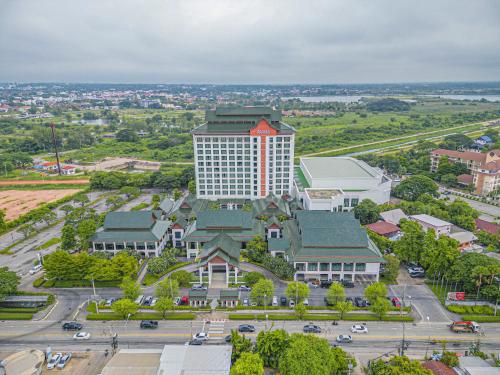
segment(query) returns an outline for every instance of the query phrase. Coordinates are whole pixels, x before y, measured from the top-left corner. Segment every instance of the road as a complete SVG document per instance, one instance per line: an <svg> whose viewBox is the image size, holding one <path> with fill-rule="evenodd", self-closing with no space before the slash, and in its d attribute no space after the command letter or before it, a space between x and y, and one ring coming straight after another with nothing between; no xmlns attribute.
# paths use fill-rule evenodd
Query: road
<svg viewBox="0 0 500 375"><path fill-rule="evenodd" d="M488 221L492 221L496 220L496 218L500 217L500 207L481 202L480 202L463 197L452 194L447 195L441 195L440 198L444 198L447 197L452 202L458 199L462 200L468 203L471 207L475 209L481 213L480 218Z"/></svg>

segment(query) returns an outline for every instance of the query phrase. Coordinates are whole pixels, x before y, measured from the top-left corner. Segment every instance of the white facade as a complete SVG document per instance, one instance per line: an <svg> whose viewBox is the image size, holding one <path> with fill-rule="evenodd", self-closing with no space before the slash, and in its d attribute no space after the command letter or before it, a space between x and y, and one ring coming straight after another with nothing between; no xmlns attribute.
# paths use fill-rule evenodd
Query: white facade
<svg viewBox="0 0 500 375"><path fill-rule="evenodd" d="M293 279L297 281L310 280L330 280L337 281L341 280L352 281L362 281L364 280L379 281L380 263L339 263L303 262L295 262L293 267L297 270Z"/></svg>
<svg viewBox="0 0 500 375"><path fill-rule="evenodd" d="M443 220L424 214L420 214L418 215L414 215L410 216L411 219L419 223L426 232L429 229L434 229L437 237L441 235L449 235L451 231L452 224Z"/></svg>
<svg viewBox="0 0 500 375"><path fill-rule="evenodd" d="M260 135L256 136L244 135L203 135L195 134L193 138L194 145L197 197L205 199L235 198L254 199L262 198L272 193L278 196L292 193L293 179L294 135Z"/></svg>
<svg viewBox="0 0 500 375"><path fill-rule="evenodd" d="M372 167L360 160L348 157L326 157L324 158L301 158L300 171L295 172L301 174L306 181L296 177L294 183L294 193L302 202L305 209L310 210L322 210L342 212L351 210L364 199L369 199L378 204L386 203L390 200L391 182L380 170Z"/></svg>

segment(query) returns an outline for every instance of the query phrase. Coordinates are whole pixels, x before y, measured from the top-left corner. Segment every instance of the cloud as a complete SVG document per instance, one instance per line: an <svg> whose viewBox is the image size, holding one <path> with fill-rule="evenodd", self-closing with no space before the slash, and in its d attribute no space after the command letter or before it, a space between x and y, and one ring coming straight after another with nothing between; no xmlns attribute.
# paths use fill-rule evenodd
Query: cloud
<svg viewBox="0 0 500 375"><path fill-rule="evenodd" d="M143 82L162 83L317 83L473 80L498 80L500 75L500 2L493 0L443 0L437 1L353 0L175 0L2 0L0 11L0 81Z"/></svg>

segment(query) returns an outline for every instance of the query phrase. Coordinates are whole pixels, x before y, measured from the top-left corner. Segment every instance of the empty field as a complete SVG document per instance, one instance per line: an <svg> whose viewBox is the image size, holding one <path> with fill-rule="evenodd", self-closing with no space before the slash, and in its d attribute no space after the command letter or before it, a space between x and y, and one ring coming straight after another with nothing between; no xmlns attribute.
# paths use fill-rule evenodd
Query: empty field
<svg viewBox="0 0 500 375"><path fill-rule="evenodd" d="M80 191L80 189L59 189L55 190L6 190L0 191L0 210L6 210L6 219L7 221L15 219L21 215L30 211L42 204L51 202L76 193Z"/></svg>

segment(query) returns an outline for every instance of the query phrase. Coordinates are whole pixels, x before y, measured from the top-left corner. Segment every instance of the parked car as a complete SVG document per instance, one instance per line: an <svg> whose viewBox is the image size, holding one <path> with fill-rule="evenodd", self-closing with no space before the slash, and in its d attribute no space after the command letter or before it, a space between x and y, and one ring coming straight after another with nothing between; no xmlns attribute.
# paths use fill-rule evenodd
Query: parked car
<svg viewBox="0 0 500 375"><path fill-rule="evenodd" d="M338 337L337 335L336 341L339 343L352 343L352 337L349 335L339 335Z"/></svg>
<svg viewBox="0 0 500 375"><path fill-rule="evenodd" d="M105 305L106 307L110 307L116 300L117 302L117 298L110 298L106 300Z"/></svg>
<svg viewBox="0 0 500 375"><path fill-rule="evenodd" d="M181 300L180 301L179 305L187 305L189 304L189 300L188 296L182 296Z"/></svg>
<svg viewBox="0 0 500 375"><path fill-rule="evenodd" d="M287 304L287 298L285 296L281 296L280 299L280 303L282 306L286 306Z"/></svg>
<svg viewBox="0 0 500 375"><path fill-rule="evenodd" d="M308 284L310 288L315 289L319 288L319 282L315 281L312 282Z"/></svg>
<svg viewBox="0 0 500 375"><path fill-rule="evenodd" d="M249 306L249 300L247 299L243 299L243 306Z"/></svg>
<svg viewBox="0 0 500 375"><path fill-rule="evenodd" d="M272 301L272 306L278 306L278 298L277 296L273 296Z"/></svg>
<svg viewBox="0 0 500 375"><path fill-rule="evenodd" d="M158 328L158 321L150 320L143 320L142 322L141 320L140 327L142 329L154 329Z"/></svg>
<svg viewBox="0 0 500 375"><path fill-rule="evenodd" d="M150 304L150 306L155 306L158 301L158 298L153 298Z"/></svg>
<svg viewBox="0 0 500 375"><path fill-rule="evenodd" d="M72 330L80 330L84 327L83 326L81 323L73 322L66 322L68 323L64 323L62 327L64 331L65 330L69 331Z"/></svg>
<svg viewBox="0 0 500 375"><path fill-rule="evenodd" d="M312 324L308 324L303 327L303 332L306 333L321 333L321 329L319 326Z"/></svg>
<svg viewBox="0 0 500 375"><path fill-rule="evenodd" d="M238 290L241 291L249 292L251 291L251 287L249 287L245 285L242 285L238 287Z"/></svg>
<svg viewBox="0 0 500 375"><path fill-rule="evenodd" d="M176 305L180 305L181 303L181 297L177 296L176 298L175 296L174 303Z"/></svg>
<svg viewBox="0 0 500 375"><path fill-rule="evenodd" d="M305 298L302 303L303 303L304 306L309 306L309 302L308 298Z"/></svg>
<svg viewBox="0 0 500 375"><path fill-rule="evenodd" d="M193 340L199 340L204 341L208 340L209 336L208 333L202 332L198 333L197 332L194 336L193 334Z"/></svg>
<svg viewBox="0 0 500 375"><path fill-rule="evenodd" d="M62 357L62 353L55 353L57 354L53 355L49 362L47 364L47 369L53 369L57 366L60 361Z"/></svg>
<svg viewBox="0 0 500 375"><path fill-rule="evenodd" d="M153 299L153 297L152 296L148 296L144 299L143 304L145 306L150 306Z"/></svg>
<svg viewBox="0 0 500 375"><path fill-rule="evenodd" d="M295 306L295 301L292 299L290 299L289 302L289 306L290 308L294 308Z"/></svg>
<svg viewBox="0 0 500 375"><path fill-rule="evenodd" d="M416 270L413 270L409 271L409 276L413 278L421 278L425 277L425 272L424 270L420 271Z"/></svg>
<svg viewBox="0 0 500 375"><path fill-rule="evenodd" d="M144 295L140 295L136 298L135 303L138 305L142 305L142 304L144 300Z"/></svg>
<svg viewBox="0 0 500 375"><path fill-rule="evenodd" d="M320 285L321 288L328 288L332 285L333 281L331 280L321 280Z"/></svg>
<svg viewBox="0 0 500 375"><path fill-rule="evenodd" d="M57 366L58 369L64 369L66 365L70 360L72 358L72 354L73 353L69 352L62 357Z"/></svg>
<svg viewBox="0 0 500 375"><path fill-rule="evenodd" d="M255 332L255 327L253 325L247 324L243 324L238 326L238 332Z"/></svg>
<svg viewBox="0 0 500 375"><path fill-rule="evenodd" d="M224 341L227 343L231 343L232 339L232 335L228 335L224 337Z"/></svg>
<svg viewBox="0 0 500 375"><path fill-rule="evenodd" d="M345 301L346 299L346 301L352 303L350 304L354 305L354 299L351 297L346 297Z"/></svg>
<svg viewBox="0 0 500 375"><path fill-rule="evenodd" d="M354 288L355 285L354 284L351 280L342 280L342 285L346 288Z"/></svg>
<svg viewBox="0 0 500 375"><path fill-rule="evenodd" d="M361 297L356 297L355 296L354 301L355 306L360 307L367 307L369 305L367 300L366 300Z"/></svg>
<svg viewBox="0 0 500 375"><path fill-rule="evenodd" d="M29 270L29 274L32 275L36 274L37 273L42 270L42 265L40 264L38 264L34 266Z"/></svg>
<svg viewBox="0 0 500 375"><path fill-rule="evenodd" d="M329 301L325 295L324 300L324 302L326 306L334 306L334 304Z"/></svg>
<svg viewBox="0 0 500 375"><path fill-rule="evenodd" d="M398 297L393 297L391 300L392 303L394 307L399 308L401 307L401 302Z"/></svg>
<svg viewBox="0 0 500 375"><path fill-rule="evenodd" d="M73 337L73 339L78 340L86 340L90 339L91 335L90 333L86 332L77 332Z"/></svg>
<svg viewBox="0 0 500 375"><path fill-rule="evenodd" d="M368 333L368 330L366 326L364 325L353 325L351 328L351 332L354 333Z"/></svg>
<svg viewBox="0 0 500 375"><path fill-rule="evenodd" d="M205 340L198 339L194 339L190 341L189 340L188 345L202 345L204 341Z"/></svg>
<svg viewBox="0 0 500 375"><path fill-rule="evenodd" d="M194 284L196 285L193 285L191 289L194 290L207 290L207 287L199 284Z"/></svg>

